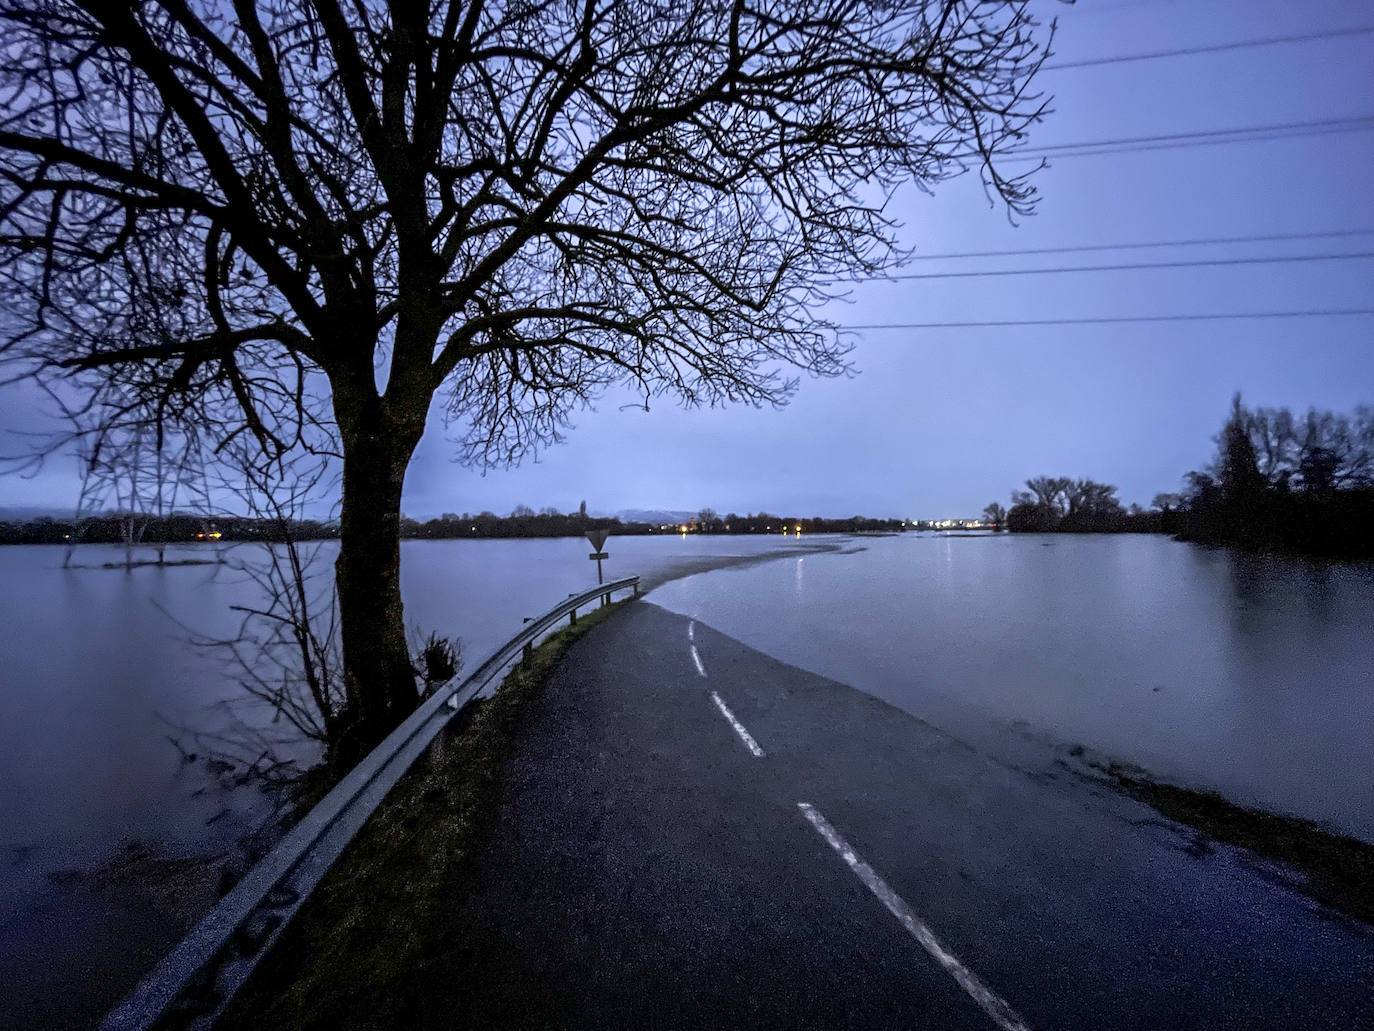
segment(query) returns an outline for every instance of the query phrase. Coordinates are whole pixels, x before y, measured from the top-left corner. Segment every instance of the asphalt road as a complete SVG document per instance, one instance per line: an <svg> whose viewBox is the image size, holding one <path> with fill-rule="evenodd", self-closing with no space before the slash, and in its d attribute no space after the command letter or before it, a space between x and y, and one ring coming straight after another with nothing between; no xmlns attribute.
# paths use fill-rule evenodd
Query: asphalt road
<svg viewBox="0 0 1374 1031"><path fill-rule="evenodd" d="M462 1027L668 1028L1277 1029L1374 1027L1374 929L1325 911L1235 849L1198 846L1192 832L1069 773L1054 779L1008 767L868 695L776 662L701 624L638 601L573 647L514 756L498 829L456 914L465 947L436 964L447 973L435 986Z"/></svg>

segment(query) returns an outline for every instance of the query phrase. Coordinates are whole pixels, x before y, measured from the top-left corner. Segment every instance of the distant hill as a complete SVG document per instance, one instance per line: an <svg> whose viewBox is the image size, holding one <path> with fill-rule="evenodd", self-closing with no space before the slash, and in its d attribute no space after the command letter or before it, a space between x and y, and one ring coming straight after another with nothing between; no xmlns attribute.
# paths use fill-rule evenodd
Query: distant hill
<svg viewBox="0 0 1374 1031"><path fill-rule="evenodd" d="M640 522L658 525L667 524L681 524L696 516L696 511L670 510L645 510L629 509L615 512L614 516L624 522Z"/></svg>

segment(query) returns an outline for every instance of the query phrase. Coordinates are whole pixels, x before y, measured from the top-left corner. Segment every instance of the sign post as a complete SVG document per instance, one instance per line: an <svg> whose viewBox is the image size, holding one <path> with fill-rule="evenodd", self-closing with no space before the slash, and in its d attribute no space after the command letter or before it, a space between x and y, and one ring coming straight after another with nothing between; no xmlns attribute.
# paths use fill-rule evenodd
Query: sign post
<svg viewBox="0 0 1374 1031"><path fill-rule="evenodd" d="M594 549L593 553L588 558L597 561L598 579L598 584L604 584L601 561L610 558L609 554L602 550L609 533L607 529L587 530L585 536Z"/></svg>

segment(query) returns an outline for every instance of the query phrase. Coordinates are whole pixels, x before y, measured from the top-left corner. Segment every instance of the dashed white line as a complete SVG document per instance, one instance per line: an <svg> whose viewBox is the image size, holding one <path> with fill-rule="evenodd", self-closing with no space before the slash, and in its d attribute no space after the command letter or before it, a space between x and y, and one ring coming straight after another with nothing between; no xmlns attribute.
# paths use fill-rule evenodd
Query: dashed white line
<svg viewBox="0 0 1374 1031"><path fill-rule="evenodd" d="M689 621L688 631L688 635L689 641L694 641L694 633L695 621Z"/></svg>
<svg viewBox="0 0 1374 1031"><path fill-rule="evenodd" d="M722 714L728 721L754 757L761 758L765 756L764 752L747 730L726 705L717 692L711 691L711 697Z"/></svg>
<svg viewBox="0 0 1374 1031"><path fill-rule="evenodd" d="M797 804L804 816L846 863L855 874L901 923L913 937L1003 1031L1029 1031L1028 1026L1008 1003L985 986L974 973L943 947L934 934L915 914L910 908L854 850L814 806L804 802Z"/></svg>
<svg viewBox="0 0 1374 1031"><path fill-rule="evenodd" d="M698 672L701 677L706 678L708 675L701 660L696 648L692 644L690 651Z"/></svg>

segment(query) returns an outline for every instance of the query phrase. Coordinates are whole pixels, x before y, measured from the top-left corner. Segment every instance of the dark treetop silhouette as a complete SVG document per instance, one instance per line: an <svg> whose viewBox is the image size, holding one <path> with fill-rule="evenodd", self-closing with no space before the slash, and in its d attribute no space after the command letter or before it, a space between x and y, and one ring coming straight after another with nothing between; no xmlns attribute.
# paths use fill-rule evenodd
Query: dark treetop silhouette
<svg viewBox="0 0 1374 1031"><path fill-rule="evenodd" d="M1206 469L1188 473L1182 538L1261 551L1287 551L1353 559L1374 557L1374 408L1362 404L1350 415L1312 409L1296 417L1288 408L1248 408L1236 394L1228 418L1216 438L1216 454Z"/></svg>
<svg viewBox="0 0 1374 1031"><path fill-rule="evenodd" d="M265 466L290 449L323 448L343 456L338 587L346 672L348 756L376 742L416 704L398 586L400 501L406 468L440 390L467 461L510 464L558 437L569 412L617 382L693 404L782 402L796 385L785 366L824 376L846 372L847 345L812 309L827 296L814 281L878 273L901 258L882 204L903 181L925 188L972 166L1011 213L1028 212L1035 197L1024 177L1004 177L995 162L1046 110L1028 86L1049 45L1022 3L808 0L779 4L701 0L472 0L468 2L261 0L0 0L5 45L0 55L0 266L9 374L34 377L91 426L118 433L137 423L192 426L212 443L249 438Z"/></svg>

